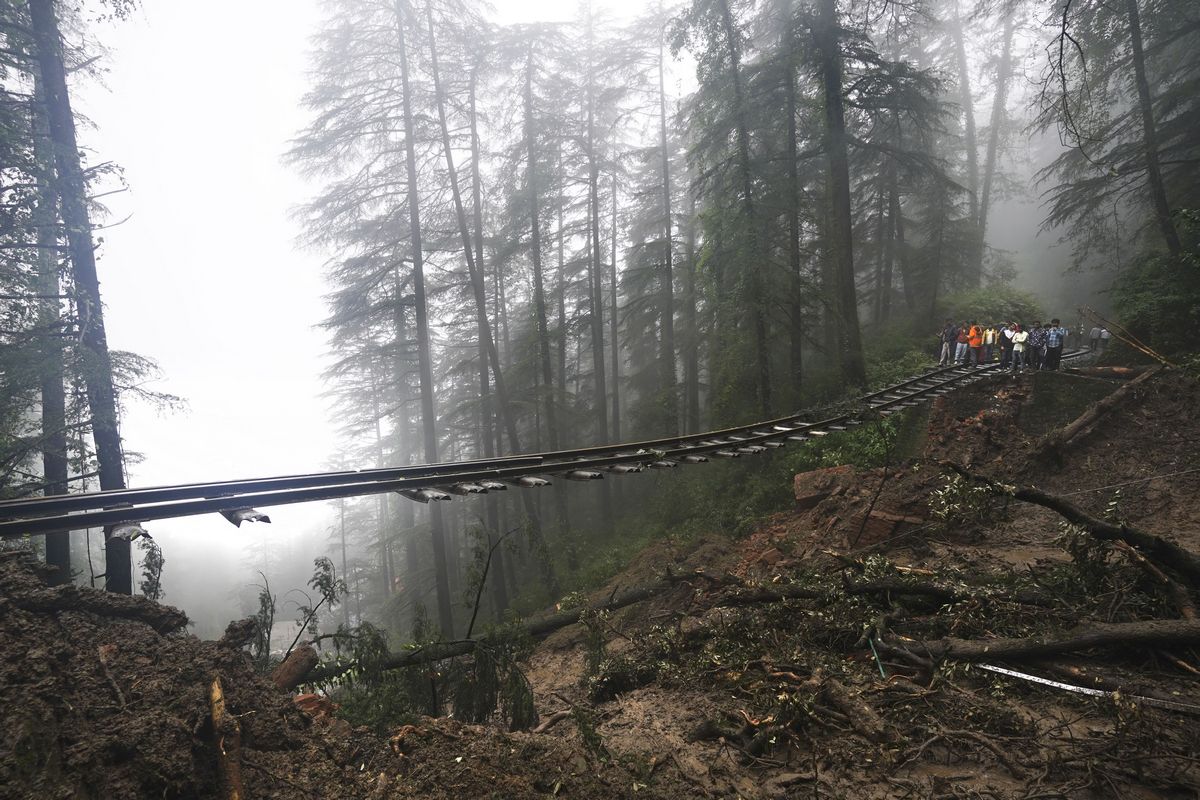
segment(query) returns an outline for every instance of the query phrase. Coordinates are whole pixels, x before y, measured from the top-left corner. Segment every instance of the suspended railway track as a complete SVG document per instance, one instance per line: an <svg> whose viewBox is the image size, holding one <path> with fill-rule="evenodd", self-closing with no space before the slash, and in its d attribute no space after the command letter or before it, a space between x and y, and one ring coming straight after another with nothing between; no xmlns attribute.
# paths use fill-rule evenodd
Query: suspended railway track
<svg viewBox="0 0 1200 800"><path fill-rule="evenodd" d="M780 418L696 434L511 457L366 470L319 473L50 496L0 502L0 537L9 538L96 527L116 530L150 521L218 512L234 524L263 517L254 508L258 508L393 492L419 502L445 501L456 495L471 495L517 488L537 488L550 485L555 478L577 481L600 480L607 474L637 473L647 469L669 469L706 462L712 458L737 458L824 436L862 424L862 417L875 413L885 416L921 403L999 371L998 363L977 367L939 367L863 396L827 418L811 422L812 409ZM1078 350L1063 353L1063 361L1081 358L1088 351Z"/></svg>

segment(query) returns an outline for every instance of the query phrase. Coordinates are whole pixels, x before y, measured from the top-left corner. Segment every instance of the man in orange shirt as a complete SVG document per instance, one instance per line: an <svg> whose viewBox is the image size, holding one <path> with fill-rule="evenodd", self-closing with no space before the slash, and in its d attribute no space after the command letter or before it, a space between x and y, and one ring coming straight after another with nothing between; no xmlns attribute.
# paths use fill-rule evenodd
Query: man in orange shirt
<svg viewBox="0 0 1200 800"><path fill-rule="evenodd" d="M977 366L982 364L983 330L976 322L972 321L968 332L968 344L970 348L972 365Z"/></svg>

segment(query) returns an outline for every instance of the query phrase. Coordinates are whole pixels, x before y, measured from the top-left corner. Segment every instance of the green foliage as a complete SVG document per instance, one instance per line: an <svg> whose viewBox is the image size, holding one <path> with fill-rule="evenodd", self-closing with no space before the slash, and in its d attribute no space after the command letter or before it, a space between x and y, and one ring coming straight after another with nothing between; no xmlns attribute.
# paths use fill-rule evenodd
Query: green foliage
<svg viewBox="0 0 1200 800"><path fill-rule="evenodd" d="M319 601L313 606L311 598L306 597L306 603L297 603L297 617L296 622L299 629L288 653L306 632L315 639L320 635L320 609L324 606L333 607L350 592L344 580L336 576L334 564L328 557L322 556L314 560L314 572L307 584L318 593Z"/></svg>
<svg viewBox="0 0 1200 800"><path fill-rule="evenodd" d="M600 672L601 664L605 661L606 651L606 630L609 613L605 611L584 611L580 619L587 631L585 642L585 666L581 679L585 684Z"/></svg>
<svg viewBox="0 0 1200 800"><path fill-rule="evenodd" d="M1112 302L1122 324L1144 342L1168 355L1178 355L1197 352L1197 333L1200 329L1200 211L1188 210L1175 214L1176 225L1186 248L1177 258L1161 253L1144 257L1118 276L1111 290Z"/></svg>
<svg viewBox="0 0 1200 800"><path fill-rule="evenodd" d="M1001 505L995 493L989 488L967 480L960 475L951 475L943 487L932 492L930 499L931 516L945 526L978 522L993 519L1001 509Z"/></svg>
<svg viewBox="0 0 1200 800"><path fill-rule="evenodd" d="M270 589L269 583L265 575L260 572L263 583L259 586L258 600L259 606L253 618L255 622L255 634L250 646L251 658L257 670L261 672L267 672L272 663L271 644L274 620L276 609L276 600Z"/></svg>
<svg viewBox="0 0 1200 800"><path fill-rule="evenodd" d="M143 557L141 569L142 579L139 584L139 588L145 598L155 601L161 601L164 596L164 592L161 581L162 573L165 561L161 548L152 538L146 536L139 539L139 547L143 553Z"/></svg>
<svg viewBox="0 0 1200 800"><path fill-rule="evenodd" d="M1086 531L1074 525L1064 524L1059 539L1061 546L1070 555L1078 582L1087 594L1096 595L1106 592L1112 585L1112 571L1113 547L1111 543L1094 537Z"/></svg>
<svg viewBox="0 0 1200 800"><path fill-rule="evenodd" d="M1018 322L1026 326L1043 318L1044 312L1033 295L1005 285L996 285L944 297L939 306L938 319L929 321L936 329L946 317L956 322L965 321L974 321L984 324L1008 322Z"/></svg>

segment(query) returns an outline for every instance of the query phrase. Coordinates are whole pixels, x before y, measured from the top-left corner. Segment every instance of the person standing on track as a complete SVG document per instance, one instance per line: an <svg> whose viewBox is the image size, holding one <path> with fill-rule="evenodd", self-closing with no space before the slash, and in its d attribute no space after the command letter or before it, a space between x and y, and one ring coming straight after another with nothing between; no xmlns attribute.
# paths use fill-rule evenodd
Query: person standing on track
<svg viewBox="0 0 1200 800"><path fill-rule="evenodd" d="M1046 330L1046 350L1043 368L1047 370L1058 370L1064 346L1068 333L1067 329L1061 326L1059 318L1051 319L1051 325Z"/></svg>
<svg viewBox="0 0 1200 800"><path fill-rule="evenodd" d="M965 320L958 325L956 344L955 363L960 365L966 362L967 355L969 348L969 328Z"/></svg>
<svg viewBox="0 0 1200 800"><path fill-rule="evenodd" d="M1105 352L1109 343L1111 336L1111 334L1105 326L1100 329L1099 342L1099 351L1101 354Z"/></svg>
<svg viewBox="0 0 1200 800"><path fill-rule="evenodd" d="M979 366L982 362L983 336L983 329L977 322L971 321L968 333L968 345L970 349L969 359L972 366Z"/></svg>
<svg viewBox="0 0 1200 800"><path fill-rule="evenodd" d="M998 338L1001 351L1000 365L1002 369L1009 367L1012 363L1013 345L1013 336L1015 332L1015 327L1013 323L1007 322L1002 325L999 332Z"/></svg>
<svg viewBox="0 0 1200 800"><path fill-rule="evenodd" d="M1097 350L1101 334L1101 328L1095 325L1091 330L1089 336L1089 350L1093 352Z"/></svg>
<svg viewBox="0 0 1200 800"><path fill-rule="evenodd" d="M939 366L947 366L951 364L955 355L957 344L958 329L950 319L946 319L939 335L941 346Z"/></svg>
<svg viewBox="0 0 1200 800"><path fill-rule="evenodd" d="M1015 373L1024 369L1025 365L1026 345L1029 338L1029 332L1023 330L1019 324L1015 324L1011 327L1013 332L1012 339L1012 371Z"/></svg>
<svg viewBox="0 0 1200 800"><path fill-rule="evenodd" d="M1041 369L1044 357L1046 344L1046 331L1042 327L1040 321L1035 321L1031 329L1028 333L1028 339L1026 343L1026 363L1036 371Z"/></svg>
<svg viewBox="0 0 1200 800"><path fill-rule="evenodd" d="M992 363L994 359L995 346L996 346L999 333L996 326L990 322L983 333L983 354L985 363Z"/></svg>

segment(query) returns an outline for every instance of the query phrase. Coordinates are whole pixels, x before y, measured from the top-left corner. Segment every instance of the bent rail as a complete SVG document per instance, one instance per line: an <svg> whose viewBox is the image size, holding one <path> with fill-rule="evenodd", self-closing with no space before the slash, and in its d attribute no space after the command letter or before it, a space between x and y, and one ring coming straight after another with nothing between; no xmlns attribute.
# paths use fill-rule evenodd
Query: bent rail
<svg viewBox="0 0 1200 800"><path fill-rule="evenodd" d="M114 527L164 519L220 512L235 524L254 517L253 507L266 507L394 492L421 503L449 500L452 495L482 494L514 487L535 488L551 484L546 475L577 481L598 480L606 473L638 473L647 468L666 469L709 461L709 457L736 458L837 432L862 423L858 412L845 412L813 423L804 420L813 413L811 408L785 417L706 432L635 442L490 459L365 470L307 474L62 495L0 502L0 537L9 538L94 527ZM954 366L934 369L858 398L856 405L887 416L994 373L1000 366L994 363L978 367ZM1078 350L1062 354L1065 361L1081 357L1088 351Z"/></svg>

